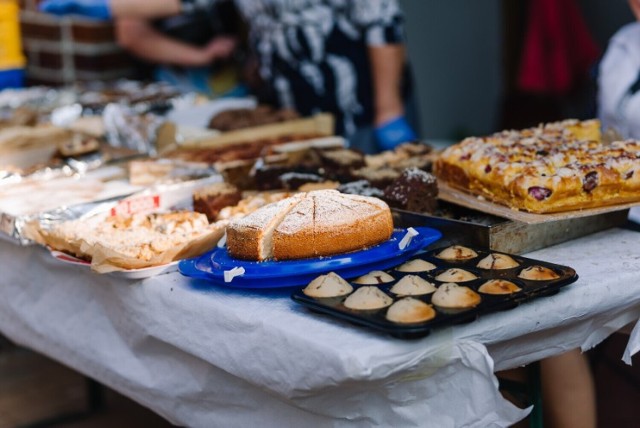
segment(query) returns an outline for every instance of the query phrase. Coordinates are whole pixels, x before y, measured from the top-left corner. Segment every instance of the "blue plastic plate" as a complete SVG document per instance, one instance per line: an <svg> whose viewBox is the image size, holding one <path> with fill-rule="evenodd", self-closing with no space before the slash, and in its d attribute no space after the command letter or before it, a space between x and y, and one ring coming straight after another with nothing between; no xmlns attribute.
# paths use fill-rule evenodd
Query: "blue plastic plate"
<svg viewBox="0 0 640 428"><path fill-rule="evenodd" d="M406 233L406 229L396 229L389 240L368 249L334 256L288 261L268 261L260 262L240 260L230 257L226 248L217 248L197 258L184 260L179 263L179 271L185 276L207 280L217 285L238 288L279 288L305 285L319 275L333 271L345 278L351 278L365 274L373 270L383 270L402 263L430 244L441 238L441 233L435 229L424 227L414 227L420 233L413 238L407 247L400 249L398 245ZM240 266L245 269L244 275L235 277L231 282L224 282L224 272Z"/></svg>

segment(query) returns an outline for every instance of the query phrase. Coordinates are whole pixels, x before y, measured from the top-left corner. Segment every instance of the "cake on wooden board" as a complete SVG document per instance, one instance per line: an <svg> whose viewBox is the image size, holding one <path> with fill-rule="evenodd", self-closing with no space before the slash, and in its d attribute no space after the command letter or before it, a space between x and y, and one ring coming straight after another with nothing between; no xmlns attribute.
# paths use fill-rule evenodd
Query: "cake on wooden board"
<svg viewBox="0 0 640 428"><path fill-rule="evenodd" d="M619 141L608 144L602 141L599 122L595 120L580 122L572 119L520 131L506 131L482 138L468 138L444 151L434 166L436 176L453 187L478 195L511 208L538 213L547 213L604 206L630 202L640 201L640 141Z"/></svg>

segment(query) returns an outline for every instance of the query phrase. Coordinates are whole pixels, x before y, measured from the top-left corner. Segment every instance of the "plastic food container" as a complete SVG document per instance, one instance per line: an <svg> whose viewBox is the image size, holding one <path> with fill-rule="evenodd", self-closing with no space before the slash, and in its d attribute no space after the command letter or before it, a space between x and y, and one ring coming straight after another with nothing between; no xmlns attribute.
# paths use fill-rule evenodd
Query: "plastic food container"
<svg viewBox="0 0 640 428"><path fill-rule="evenodd" d="M24 82L24 73L23 68L25 64L25 59L22 50L20 34L20 26L18 17L19 9L16 1L0 1L0 89L15 87L22 87Z"/></svg>

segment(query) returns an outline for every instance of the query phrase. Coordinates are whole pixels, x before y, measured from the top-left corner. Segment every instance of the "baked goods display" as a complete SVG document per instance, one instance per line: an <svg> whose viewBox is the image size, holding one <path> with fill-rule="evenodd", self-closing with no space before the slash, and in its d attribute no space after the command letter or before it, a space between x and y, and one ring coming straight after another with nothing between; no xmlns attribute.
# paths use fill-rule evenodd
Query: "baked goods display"
<svg viewBox="0 0 640 428"><path fill-rule="evenodd" d="M407 143L397 147L392 151L386 151L376 155L366 155L356 150L339 147L307 147L262 158L250 173L255 176L254 185L260 190L279 189L286 185L282 177L290 173L304 174L312 181L324 180L337 182L345 186L345 193L359 194L367 196L382 196L385 188L400 178L406 170L429 172L436 155L430 146L420 143ZM434 186L429 187L429 192L435 198L437 191L434 178L428 175L429 179L420 178L424 181L434 181ZM413 192L422 192L423 184L411 183ZM301 176L297 186L304 183ZM357 185L350 185L354 182L360 182L359 189ZM297 189L289 184L288 188L293 190ZM424 192L423 197L430 196ZM416 178L411 176L410 181ZM408 181L405 176L404 181Z"/></svg>
<svg viewBox="0 0 640 428"><path fill-rule="evenodd" d="M433 167L435 175L450 186L479 196L514 209L538 213L549 213L590 208L640 201L640 141L621 141L606 143L602 141L599 122L595 120L585 121L567 120L520 131L505 131L485 137L472 137L446 149L440 156Z"/></svg>
<svg viewBox="0 0 640 428"><path fill-rule="evenodd" d="M361 277L349 279L336 287L340 292L324 293L315 293L316 284L328 281L325 275L315 279L303 290L293 291L292 300L319 312L402 338L411 338L427 335L433 328L453 325L473 320L491 312L512 308L522 303L558 292L563 287L577 280L576 272L568 267L514 255L501 253L497 260L509 260L515 263L513 267L501 269L491 268L490 262L485 269L477 266L494 260L497 253L474 247L451 246L426 251L405 262L382 271L372 271L366 277L373 279L364 283L357 282ZM401 266L417 267L416 271L400 269ZM432 265L434 269L423 269ZM379 281L383 273L385 280Z"/></svg>
<svg viewBox="0 0 640 428"><path fill-rule="evenodd" d="M211 118L208 125L208 129L213 129L224 132L263 125L282 122L299 118L301 116L295 110L289 109L276 109L267 105L260 105L253 109L233 109L220 112Z"/></svg>
<svg viewBox="0 0 640 428"><path fill-rule="evenodd" d="M284 135L277 137L261 138L257 138L250 141L206 147L183 147L168 151L163 153L163 157L174 159L179 159L191 162L201 162L212 164L219 162L228 162L242 160L253 160L257 159L261 156L269 153L272 147L289 142L309 140L322 136L318 134L304 134L296 133L294 134Z"/></svg>
<svg viewBox="0 0 640 428"><path fill-rule="evenodd" d="M342 194L334 190L321 190L296 194L291 197L263 207L240 219L232 221L227 229L227 250L232 257L245 260L285 260L334 255L362 249L378 244L389 239L393 229L393 225L389 207L378 199L359 196Z"/></svg>
<svg viewBox="0 0 640 428"><path fill-rule="evenodd" d="M215 172L206 164L186 162L178 160L160 158L158 159L148 159L132 160L127 163L130 184L138 185L151 186L151 185L172 183L184 181L194 180L211 176Z"/></svg>
<svg viewBox="0 0 640 428"><path fill-rule="evenodd" d="M151 214L138 214L131 216L98 216L59 223L50 228L41 231L45 245L53 249L67 253L91 262L93 269L102 273L117 270L137 269L165 264L172 261L196 256L212 248L223 235L226 222L221 222L210 224L204 214L185 211Z"/></svg>

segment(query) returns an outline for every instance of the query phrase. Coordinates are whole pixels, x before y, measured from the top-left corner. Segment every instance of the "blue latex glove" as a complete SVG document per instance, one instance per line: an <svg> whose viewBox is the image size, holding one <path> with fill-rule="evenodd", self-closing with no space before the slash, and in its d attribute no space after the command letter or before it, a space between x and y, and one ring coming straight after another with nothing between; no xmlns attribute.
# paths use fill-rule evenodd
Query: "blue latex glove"
<svg viewBox="0 0 640 428"><path fill-rule="evenodd" d="M112 18L111 11L109 5L109 0L46 0L41 3L39 7L41 11L57 15L78 15L101 20L108 20Z"/></svg>
<svg viewBox="0 0 640 428"><path fill-rule="evenodd" d="M401 116L383 124L375 129L375 135L380 149L385 150L390 150L403 143L416 140L417 136L406 120L404 116Z"/></svg>

